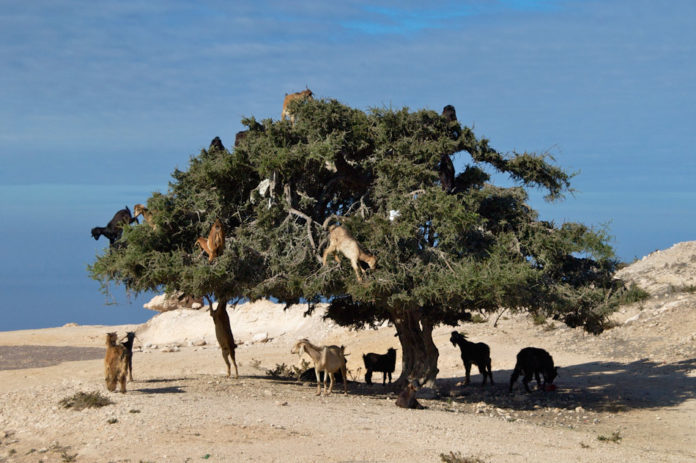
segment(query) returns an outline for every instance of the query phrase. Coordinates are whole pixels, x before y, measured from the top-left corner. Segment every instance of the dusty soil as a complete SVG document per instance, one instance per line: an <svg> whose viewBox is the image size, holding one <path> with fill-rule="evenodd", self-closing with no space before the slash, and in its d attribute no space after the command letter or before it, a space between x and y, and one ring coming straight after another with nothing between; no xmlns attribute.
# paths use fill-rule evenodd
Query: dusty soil
<svg viewBox="0 0 696 463"><path fill-rule="evenodd" d="M0 333L0 461L157 462L215 461L342 462L441 461L440 455L453 453L487 462L557 461L562 462L696 462L696 294L677 280L648 300L625 308L615 316L616 327L596 337L552 322L537 326L525 315L504 314L495 328L492 321L459 326L472 339L490 344L496 385L480 387L481 376L475 373L469 386L462 385L464 373L458 350L449 343L450 327L437 328L434 338L440 352L438 397L420 399L426 410L403 410L394 405L396 394L380 384L364 384L361 353L399 347L392 327L356 332L329 326L319 329L314 322L293 323L287 314L267 313L278 308L272 305L238 309L229 314L240 345L237 351L240 379L227 378L219 350L213 342L198 342L209 335L192 332L196 320L213 322L201 314L179 315L178 343L169 323L167 343L160 329L166 317L156 317L146 326L80 326ZM289 352L293 342L303 335L324 344L346 344L349 355L349 394L345 396L339 383L332 395L317 397L315 385L270 376L267 372L281 364L300 365L300 359ZM511 395L506 390L517 352L526 345L546 348L561 367L555 392L523 394L519 383ZM137 330L134 377L126 395L106 392L103 382L103 336L110 331ZM79 392L100 391L115 403L101 408L76 411L59 406L60 400ZM249 325L262 323L265 336L254 334ZM652 256L658 269L670 255ZM637 273L645 278L645 261ZM381 374L375 373L372 380L381 383Z"/></svg>

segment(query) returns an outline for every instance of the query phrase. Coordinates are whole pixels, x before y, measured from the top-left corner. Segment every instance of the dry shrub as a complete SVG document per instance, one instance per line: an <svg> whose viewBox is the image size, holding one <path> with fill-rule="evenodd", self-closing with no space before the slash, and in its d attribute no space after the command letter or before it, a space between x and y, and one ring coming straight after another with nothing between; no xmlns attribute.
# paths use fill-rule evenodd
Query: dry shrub
<svg viewBox="0 0 696 463"><path fill-rule="evenodd" d="M58 404L65 408L71 408L77 411L80 411L86 408L98 408L113 404L113 402L107 397L98 392L76 392L73 396L62 399Z"/></svg>

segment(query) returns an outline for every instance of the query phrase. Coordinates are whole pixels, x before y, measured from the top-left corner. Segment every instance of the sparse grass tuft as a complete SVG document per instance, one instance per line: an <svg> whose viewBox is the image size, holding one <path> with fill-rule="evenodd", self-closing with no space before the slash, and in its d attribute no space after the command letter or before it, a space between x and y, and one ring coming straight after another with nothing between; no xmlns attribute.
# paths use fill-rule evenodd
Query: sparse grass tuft
<svg viewBox="0 0 696 463"><path fill-rule="evenodd" d="M619 431L615 431L609 436L600 435L596 437L599 441L608 442L618 443L621 441L622 437Z"/></svg>
<svg viewBox="0 0 696 463"><path fill-rule="evenodd" d="M250 366L255 369L258 370L262 370L261 366L261 361L257 359L252 358L250 362Z"/></svg>
<svg viewBox="0 0 696 463"><path fill-rule="evenodd" d="M477 457L470 457L462 456L460 452L451 452L448 454L441 453L440 456L442 462L447 463L485 463L485 461Z"/></svg>
<svg viewBox="0 0 696 463"><path fill-rule="evenodd" d="M546 322L546 317L544 314L540 313L535 313L533 314L532 315L532 320L534 325L544 325Z"/></svg>
<svg viewBox="0 0 696 463"><path fill-rule="evenodd" d="M549 322L544 325L543 330L547 332L557 329L557 327L553 322Z"/></svg>
<svg viewBox="0 0 696 463"><path fill-rule="evenodd" d="M353 371L349 369L347 369L347 375L349 380L355 382L357 382L359 379L362 371L362 367L358 367L355 372L354 374Z"/></svg>
<svg viewBox="0 0 696 463"><path fill-rule="evenodd" d="M63 399L58 403L65 408L71 408L77 411L80 411L86 408L98 408L113 404L113 402L107 397L98 392L78 392L72 396Z"/></svg>
<svg viewBox="0 0 696 463"><path fill-rule="evenodd" d="M487 319L480 314L474 314L471 318L471 322L474 323L486 323L487 321Z"/></svg>
<svg viewBox="0 0 696 463"><path fill-rule="evenodd" d="M632 284L622 292L619 297L618 301L619 305L626 305L642 301L649 298L650 294L646 291L641 288L634 283L630 283Z"/></svg>
<svg viewBox="0 0 696 463"><path fill-rule="evenodd" d="M284 363L280 364L276 364L276 368L266 370L267 375L275 378L279 378L286 379L291 378L297 380L304 371L310 366L309 362L304 359L302 359L300 366L288 366Z"/></svg>

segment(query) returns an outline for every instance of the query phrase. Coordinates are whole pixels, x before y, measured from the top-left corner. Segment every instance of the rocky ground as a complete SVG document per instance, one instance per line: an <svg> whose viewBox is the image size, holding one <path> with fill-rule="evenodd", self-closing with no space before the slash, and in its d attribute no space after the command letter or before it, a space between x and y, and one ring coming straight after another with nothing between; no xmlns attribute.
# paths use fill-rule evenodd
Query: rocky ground
<svg viewBox="0 0 696 463"><path fill-rule="evenodd" d="M241 306L229 313L240 346L237 350L240 379L224 377L225 367L215 342L212 321L205 311L177 311L162 313L143 326L78 326L0 333L0 461L156 462L217 461L340 462L441 461L441 454L457 454L463 461L504 462L549 461L573 462L686 462L696 460L696 294L692 291L696 243L681 243L668 250L656 252L625 269L619 276L648 288L654 296L623 309L614 316L615 327L596 337L554 322L536 324L525 315L503 314L495 328L494 320L457 327L474 340L490 344L496 385L480 387L481 375L472 375L472 384L465 386L459 351L449 343L450 327L437 328L434 338L440 352L438 395L420 399L426 410L403 410L393 405L397 395L378 384L369 386L364 383L361 353L399 347L391 326L355 333L321 322L319 315L303 318L301 306L286 310L267 302ZM349 395L342 394L341 384L331 396L315 396L315 385L272 376L269 371L301 364L301 359L289 352L294 341L304 336L321 343L346 344L349 355ZM507 383L520 347L535 346L547 349L561 368L555 392L507 392ZM133 382L128 384L128 394L107 393L103 384L103 340L105 331L137 331ZM58 402L77 393L99 391L115 402L105 407L76 411L62 407Z"/></svg>

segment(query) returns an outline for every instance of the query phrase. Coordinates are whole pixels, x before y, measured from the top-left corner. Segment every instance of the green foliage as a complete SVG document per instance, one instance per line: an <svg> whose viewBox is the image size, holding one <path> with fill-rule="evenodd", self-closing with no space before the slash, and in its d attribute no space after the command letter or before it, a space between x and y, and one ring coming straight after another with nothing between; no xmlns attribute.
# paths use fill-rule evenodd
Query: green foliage
<svg viewBox="0 0 696 463"><path fill-rule="evenodd" d="M555 224L541 221L527 203L529 188L544 188L549 199L560 199L570 188L570 174L551 164L548 154L499 153L469 128L447 120L434 111L380 108L364 112L331 100L303 100L292 103L297 122L243 119L249 131L234 151L202 150L185 171L175 170L167 193L155 193L147 202L157 228L144 224L125 228L121 246L105 251L88 270L107 290L110 283L123 283L130 292L154 290L230 299L273 297L288 304L304 300L312 303L329 300L329 317L346 326L370 327L408 312L432 325L470 320L472 312L489 314L505 306L514 311L526 310L598 333L618 303L619 283L611 278L617 267L606 231L574 223ZM324 223L339 223L348 229L363 249L379 258L376 269L368 270L363 283L358 282L345 256L321 265L321 254L328 241ZM225 251L210 264L195 243L197 237L206 237L215 219L220 219L226 232ZM454 195L442 190L437 171L442 155L465 156L465 169L456 176ZM490 184L490 170L508 174L518 185L509 189ZM398 217L390 221L390 211L398 211ZM269 185L264 196L260 182Z"/></svg>

